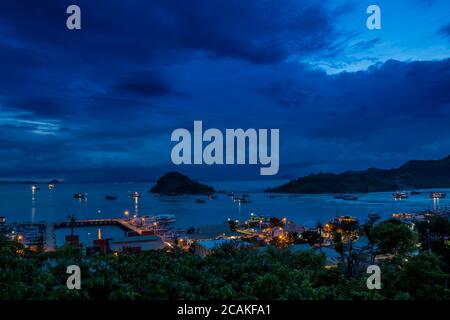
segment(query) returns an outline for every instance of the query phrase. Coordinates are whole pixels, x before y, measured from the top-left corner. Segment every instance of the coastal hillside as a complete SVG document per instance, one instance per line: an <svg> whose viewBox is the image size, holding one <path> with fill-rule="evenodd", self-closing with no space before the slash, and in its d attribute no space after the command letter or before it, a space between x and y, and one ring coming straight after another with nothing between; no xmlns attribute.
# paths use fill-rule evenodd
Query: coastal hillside
<svg viewBox="0 0 450 320"><path fill-rule="evenodd" d="M153 193L164 194L182 194L205 195L215 193L215 190L211 187L207 185L199 183L194 181L188 177L180 173L176 172L169 172L164 174L150 190L149 192Z"/></svg>
<svg viewBox="0 0 450 320"><path fill-rule="evenodd" d="M328 173L323 173L313 174L293 180L283 185L273 188L266 189L265 192L281 193L349 193L353 192L362 193L368 192L391 191L398 189L423 188L441 188L450 187L450 156L440 160L412 160L395 169L379 169L373 168L363 171L349 171L338 174Z"/></svg>

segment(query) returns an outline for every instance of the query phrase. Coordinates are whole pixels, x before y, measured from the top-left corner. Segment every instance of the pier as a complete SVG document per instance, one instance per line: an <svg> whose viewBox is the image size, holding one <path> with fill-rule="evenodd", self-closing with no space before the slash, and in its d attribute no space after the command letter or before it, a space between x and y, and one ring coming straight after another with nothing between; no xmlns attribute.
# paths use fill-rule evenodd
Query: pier
<svg viewBox="0 0 450 320"><path fill-rule="evenodd" d="M53 229L71 228L72 227L76 228L85 227L111 226L116 226L120 228L125 231L135 232L140 235L142 235L142 233L145 229L134 225L124 219L114 218L112 219L94 219L76 220L72 222L68 221L55 223L53 225Z"/></svg>

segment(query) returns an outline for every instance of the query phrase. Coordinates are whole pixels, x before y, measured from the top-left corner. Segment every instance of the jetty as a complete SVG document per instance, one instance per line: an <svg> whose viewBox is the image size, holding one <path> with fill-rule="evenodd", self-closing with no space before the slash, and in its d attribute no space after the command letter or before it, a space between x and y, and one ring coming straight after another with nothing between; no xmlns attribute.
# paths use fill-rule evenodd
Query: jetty
<svg viewBox="0 0 450 320"><path fill-rule="evenodd" d="M72 228L88 227L111 226L116 226L120 228L125 231L135 232L140 235L147 229L137 226L129 222L127 219L113 218L111 219L92 219L76 220L72 222L70 221L58 222L53 224L53 229Z"/></svg>

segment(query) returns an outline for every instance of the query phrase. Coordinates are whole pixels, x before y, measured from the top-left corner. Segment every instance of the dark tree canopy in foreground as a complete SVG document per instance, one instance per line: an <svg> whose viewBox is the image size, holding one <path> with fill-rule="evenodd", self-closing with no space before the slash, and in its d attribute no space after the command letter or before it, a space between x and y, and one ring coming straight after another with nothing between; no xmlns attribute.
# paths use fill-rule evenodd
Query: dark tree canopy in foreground
<svg viewBox="0 0 450 320"><path fill-rule="evenodd" d="M382 289L369 291L366 286L366 273L360 272L349 278L340 267L332 269L324 268L325 256L314 251L294 253L288 250L270 249L262 253L249 249L236 249L230 246L225 246L207 257L201 257L190 253L180 252L145 252L138 256L132 254L104 255L85 257L70 247L51 253L38 253L30 252L17 243L0 240L0 299L450 299L450 292L446 287L448 264L442 257L433 253L424 252L409 259L399 256L395 259L382 264ZM80 265L82 272L81 290L67 290L66 285L66 267L73 264Z"/></svg>

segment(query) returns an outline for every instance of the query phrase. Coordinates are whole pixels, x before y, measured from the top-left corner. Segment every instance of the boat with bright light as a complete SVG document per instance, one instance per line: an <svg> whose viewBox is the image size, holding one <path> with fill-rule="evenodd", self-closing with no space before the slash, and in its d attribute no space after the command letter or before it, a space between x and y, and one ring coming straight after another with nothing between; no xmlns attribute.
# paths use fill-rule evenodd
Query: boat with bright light
<svg viewBox="0 0 450 320"><path fill-rule="evenodd" d="M409 197L408 193L404 192L397 191L392 194L395 200L396 198L396 200L407 199Z"/></svg>
<svg viewBox="0 0 450 320"><path fill-rule="evenodd" d="M446 193L438 192L432 192L429 196L430 198L437 199L446 198Z"/></svg>

